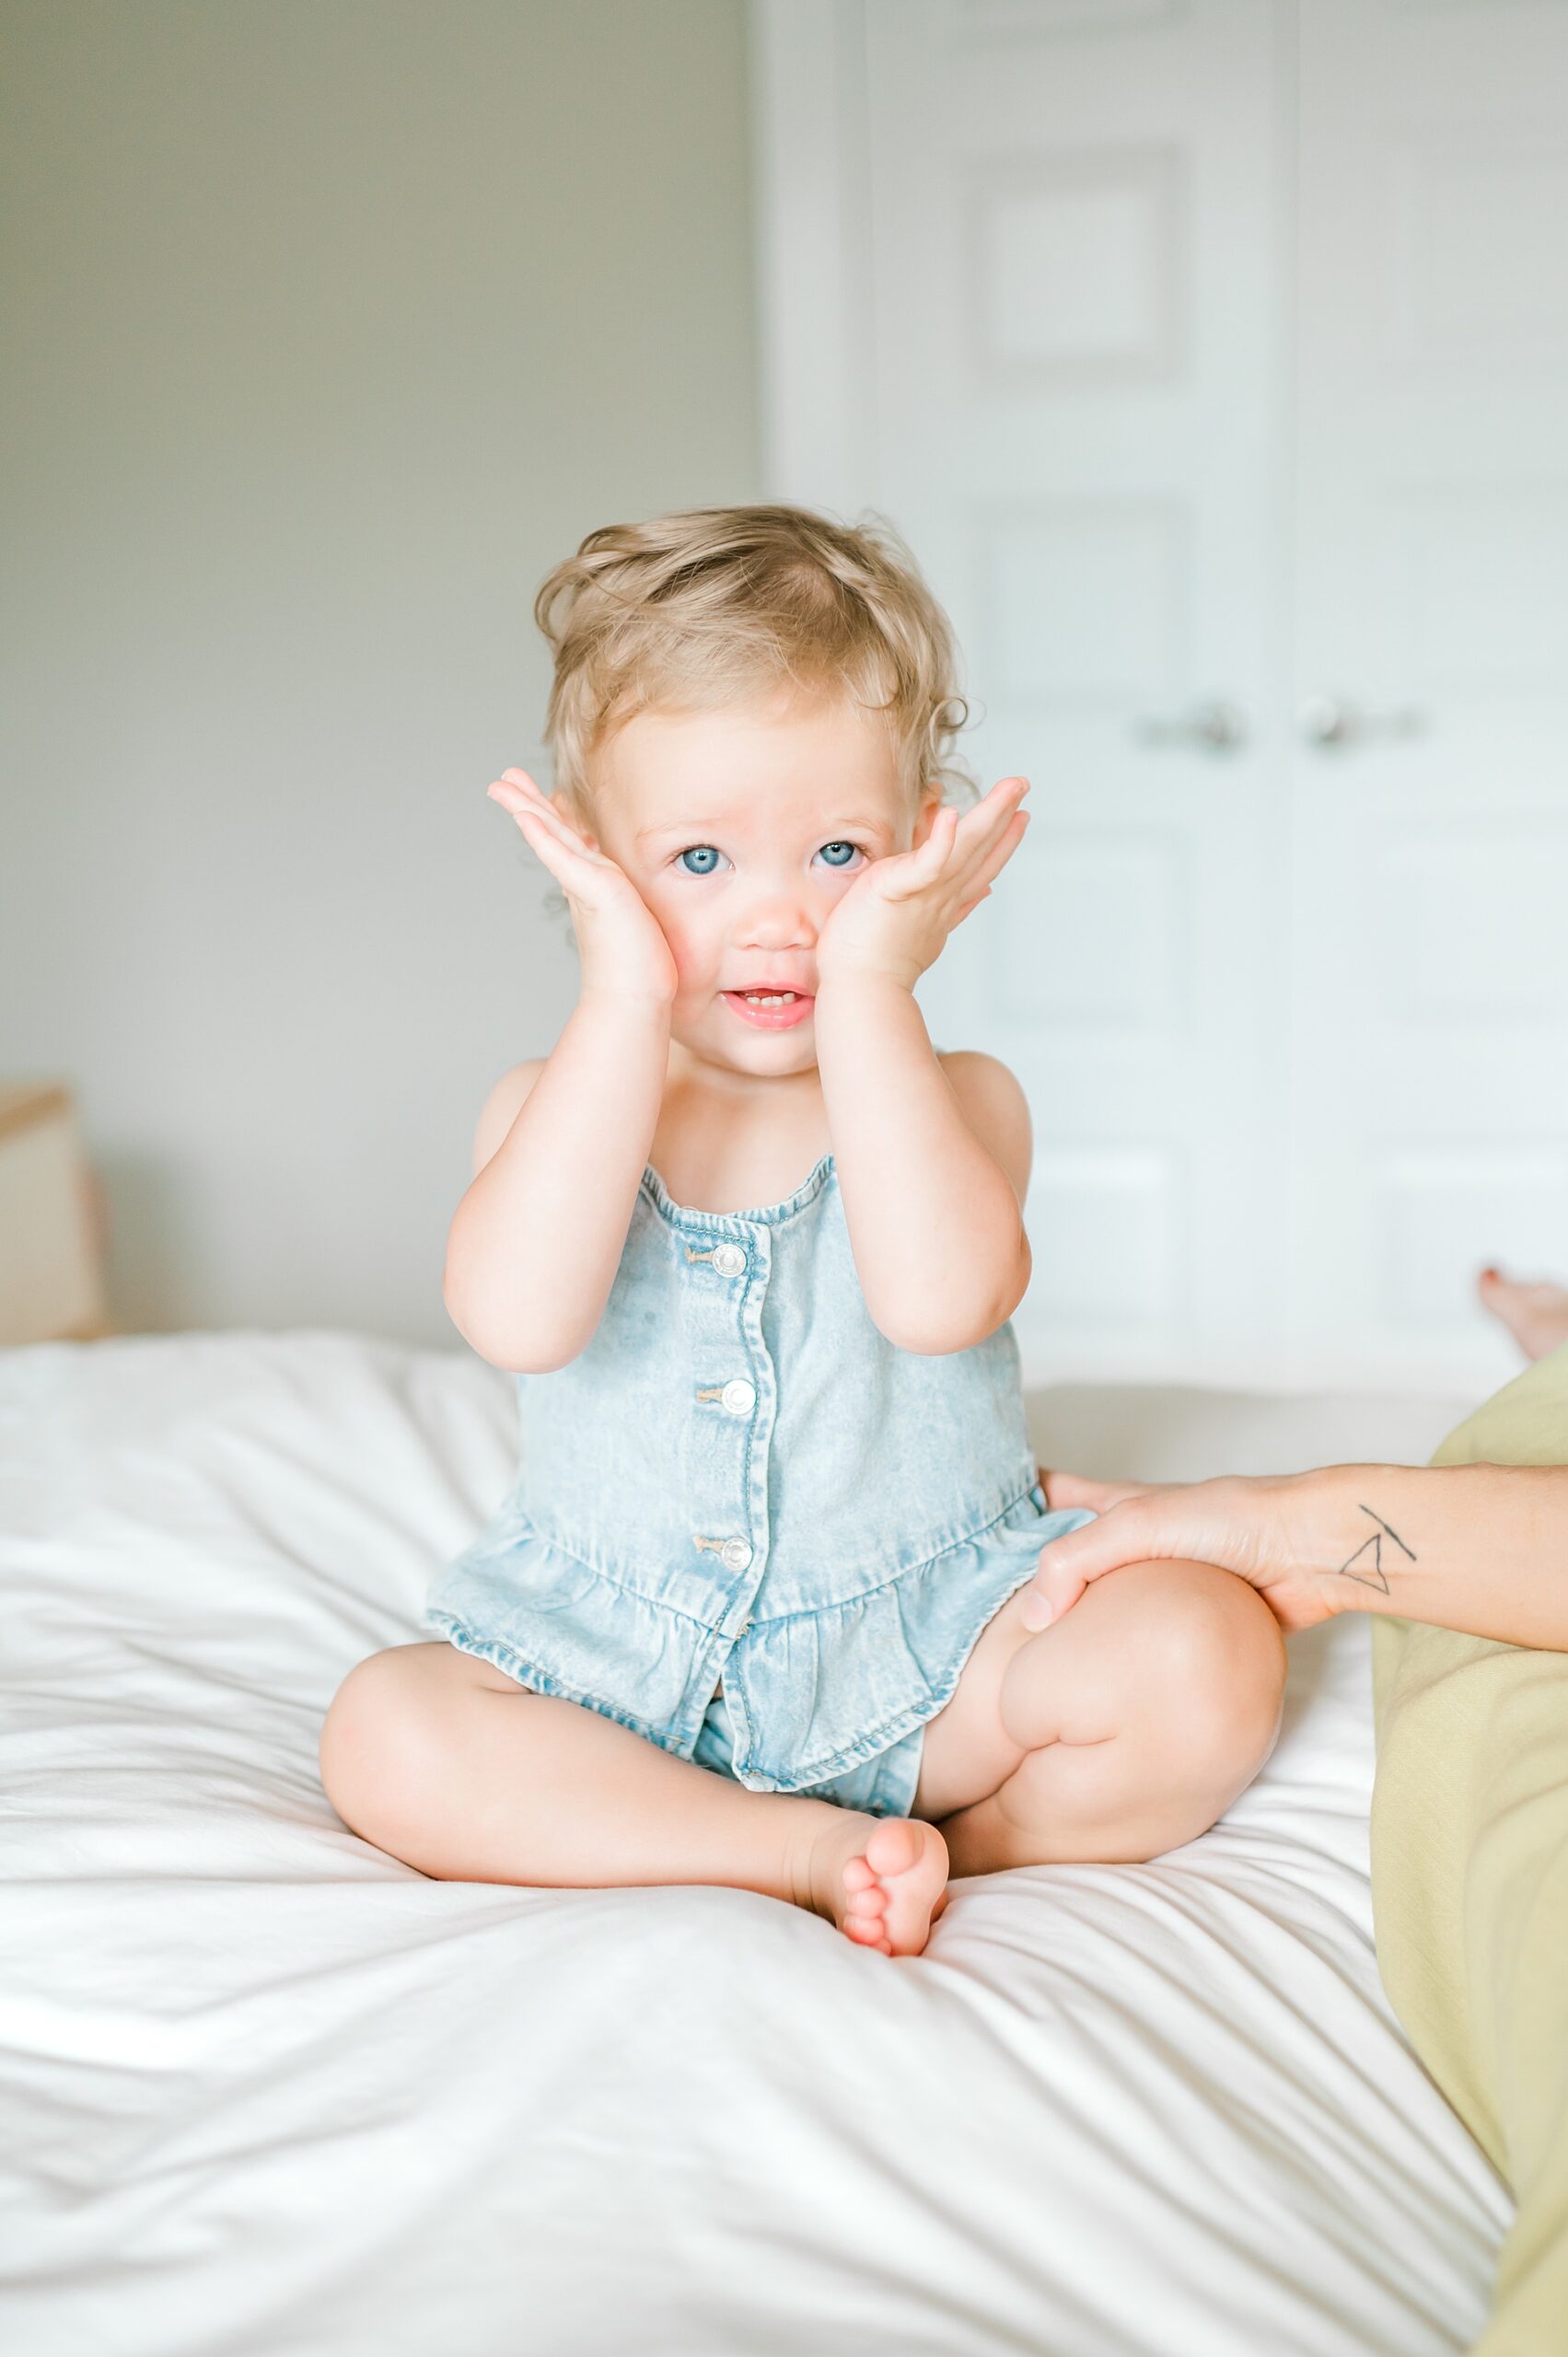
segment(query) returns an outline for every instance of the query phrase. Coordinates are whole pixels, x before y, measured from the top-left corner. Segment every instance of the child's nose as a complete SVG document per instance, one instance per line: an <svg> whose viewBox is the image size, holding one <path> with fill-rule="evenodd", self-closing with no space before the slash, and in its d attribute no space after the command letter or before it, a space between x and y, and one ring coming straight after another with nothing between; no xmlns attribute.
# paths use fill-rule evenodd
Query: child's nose
<svg viewBox="0 0 1568 2357"><path fill-rule="evenodd" d="M778 948L810 945L816 938L817 922L808 894L796 888L777 888L759 892L746 911L741 929L742 941L760 946Z"/></svg>

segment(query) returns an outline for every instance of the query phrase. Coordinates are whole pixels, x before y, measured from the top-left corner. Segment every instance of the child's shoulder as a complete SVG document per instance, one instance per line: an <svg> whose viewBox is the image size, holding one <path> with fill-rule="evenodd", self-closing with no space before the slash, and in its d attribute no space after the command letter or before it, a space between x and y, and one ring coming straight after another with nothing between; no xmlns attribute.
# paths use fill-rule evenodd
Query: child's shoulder
<svg viewBox="0 0 1568 2357"><path fill-rule="evenodd" d="M505 1073L491 1090L480 1113L473 1142L473 1176L477 1176L500 1147L545 1065L545 1057L520 1062Z"/></svg>
<svg viewBox="0 0 1568 2357"><path fill-rule="evenodd" d="M937 1058L968 1124L1011 1180L1021 1202L1028 1189L1032 1155L1032 1131L1027 1097L1020 1083L1005 1064L993 1055L978 1051L940 1051Z"/></svg>

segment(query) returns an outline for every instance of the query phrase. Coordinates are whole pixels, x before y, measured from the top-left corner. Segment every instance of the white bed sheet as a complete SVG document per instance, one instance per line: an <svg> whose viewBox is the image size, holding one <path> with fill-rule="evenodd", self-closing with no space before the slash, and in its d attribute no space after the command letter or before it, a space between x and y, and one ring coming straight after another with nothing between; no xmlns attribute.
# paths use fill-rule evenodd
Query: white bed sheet
<svg viewBox="0 0 1568 2357"><path fill-rule="evenodd" d="M1481 2325L1507 2195L1410 2052L1380 1990L1370 1939L1365 1835L1372 1760L1366 1623L1352 1619L1294 1642L1284 1733L1261 1779L1205 1838L1147 1866L1042 1868L962 1881L920 1959L861 1953L823 1922L754 1894L706 1887L563 1892L428 1881L347 1832L318 1782L317 1730L340 1678L369 1650L414 1639L429 1573L482 1524L515 1473L512 1385L467 1353L422 1353L349 1333L237 1331L0 1353L4 1910L0 1944L0 2340L15 2357L336 2357L613 2351L1091 2357L1400 2357L1463 2349ZM1423 1453L1450 1417L1434 1403L1272 1402L1217 1402L1146 1435L1145 1471L1201 1474L1200 1449L1279 1447L1282 1464ZM1053 1395L1032 1402L1049 1462Z"/></svg>

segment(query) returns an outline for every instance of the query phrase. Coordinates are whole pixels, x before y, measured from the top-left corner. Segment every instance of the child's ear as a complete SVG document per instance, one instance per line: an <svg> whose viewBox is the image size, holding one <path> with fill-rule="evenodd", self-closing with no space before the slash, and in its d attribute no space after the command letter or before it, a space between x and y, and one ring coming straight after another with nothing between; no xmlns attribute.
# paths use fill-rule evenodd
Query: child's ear
<svg viewBox="0 0 1568 2357"><path fill-rule="evenodd" d="M939 785L932 784L923 793L917 816L911 849L918 849L927 838L943 802L943 795Z"/></svg>

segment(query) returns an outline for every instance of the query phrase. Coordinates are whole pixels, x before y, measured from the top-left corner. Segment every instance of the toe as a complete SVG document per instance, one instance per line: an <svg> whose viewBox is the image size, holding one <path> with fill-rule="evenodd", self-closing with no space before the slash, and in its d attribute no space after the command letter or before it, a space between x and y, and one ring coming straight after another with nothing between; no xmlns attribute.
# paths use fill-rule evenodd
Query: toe
<svg viewBox="0 0 1568 2357"><path fill-rule="evenodd" d="M878 1825L866 1840L865 1861L877 1876L895 1875L907 1872L921 1855L922 1844L912 1826L905 1819L888 1819Z"/></svg>

